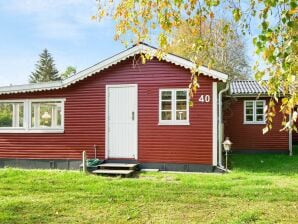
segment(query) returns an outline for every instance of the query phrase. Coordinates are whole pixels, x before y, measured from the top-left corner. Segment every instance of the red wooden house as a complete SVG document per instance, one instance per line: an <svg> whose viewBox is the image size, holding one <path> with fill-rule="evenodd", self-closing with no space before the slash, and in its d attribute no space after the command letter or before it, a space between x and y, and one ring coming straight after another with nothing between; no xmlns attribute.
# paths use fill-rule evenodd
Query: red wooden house
<svg viewBox="0 0 298 224"><path fill-rule="evenodd" d="M140 53L153 53L157 49L141 43L74 75L62 81L4 87L0 88L0 166L42 167L47 168L53 167L60 168L78 168L81 160L81 154L83 150L87 151L88 158L95 157L111 161L135 161L140 163L141 168L157 168L163 170L202 171L211 171L218 165L217 122L217 82L227 81L227 75L204 67L200 67L200 87L198 93L193 100L195 106L189 107L188 87L190 80L190 70L195 66L189 61L171 54L163 56L163 60L152 59L145 64L140 63ZM97 149L95 156L94 145Z"/></svg>
<svg viewBox="0 0 298 224"><path fill-rule="evenodd" d="M285 131L281 131L282 114L278 112L273 121L273 126L272 130L265 134L263 134L262 130L265 126L265 115L264 108L269 102L269 98L267 94L267 89L255 81L235 81L230 84L230 91L228 99L230 101L229 108L225 111L224 116L225 136L229 136L233 144L233 151L244 152L249 152L253 153L258 152L277 152L288 153L292 146L292 135ZM278 111L280 107L280 104L276 104L276 110Z"/></svg>
<svg viewBox="0 0 298 224"><path fill-rule="evenodd" d="M193 100L194 106L189 106L188 86L190 81L191 70L195 65L189 61L171 54L164 55L162 60L153 59L144 64L140 62L140 53L154 53L157 49L141 43L76 74L62 81L14 86L0 87L0 167L9 166L40 168L49 168L78 169L81 162L82 151L87 151L88 158L99 158L107 161L130 162L140 163L141 168L156 168L162 170L201 171L212 171L221 164L221 137L218 132L230 137L233 143L232 150L251 152L260 151L287 152L291 146L289 135L285 132L280 132L277 124L267 135L261 135L265 120L264 107L268 100L265 90L254 81L238 81L230 83L230 98L235 99L224 115L224 133L219 127L221 98L217 88L219 82L227 82L227 75L204 67L200 67L200 87ZM275 124L282 123L279 115L275 120Z"/></svg>

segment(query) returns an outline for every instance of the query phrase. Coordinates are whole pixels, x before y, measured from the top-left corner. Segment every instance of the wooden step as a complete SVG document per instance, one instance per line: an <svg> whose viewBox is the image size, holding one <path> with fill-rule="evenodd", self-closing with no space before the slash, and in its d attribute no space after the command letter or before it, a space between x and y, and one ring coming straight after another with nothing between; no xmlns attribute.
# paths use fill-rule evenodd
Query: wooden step
<svg viewBox="0 0 298 224"><path fill-rule="evenodd" d="M95 170L91 172L95 174L100 174L115 175L130 175L136 171L132 170L115 170L101 169L97 169L99 170Z"/></svg>
<svg viewBox="0 0 298 224"><path fill-rule="evenodd" d="M97 167L104 168L118 168L127 169L131 169L131 170L136 168L139 164L135 164L123 163L104 163L102 164L101 164Z"/></svg>

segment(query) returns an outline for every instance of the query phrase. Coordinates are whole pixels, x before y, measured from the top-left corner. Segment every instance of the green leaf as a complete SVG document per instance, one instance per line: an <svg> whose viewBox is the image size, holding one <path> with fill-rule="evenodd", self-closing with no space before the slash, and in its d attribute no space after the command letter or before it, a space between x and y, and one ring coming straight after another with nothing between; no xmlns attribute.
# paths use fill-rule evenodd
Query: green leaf
<svg viewBox="0 0 298 224"><path fill-rule="evenodd" d="M294 9L298 6L296 1L291 1L290 4L291 9Z"/></svg>
<svg viewBox="0 0 298 224"><path fill-rule="evenodd" d="M269 25L270 24L266 21L264 21L263 20L262 25L263 30L267 30Z"/></svg>
<svg viewBox="0 0 298 224"><path fill-rule="evenodd" d="M233 17L236 22L238 22L240 20L241 16L242 16L239 8L235 9L234 9L232 13L233 13Z"/></svg>
<svg viewBox="0 0 298 224"><path fill-rule="evenodd" d="M266 41L267 39L268 38L264 35L259 35L259 39L263 41Z"/></svg>
<svg viewBox="0 0 298 224"><path fill-rule="evenodd" d="M290 27L293 27L294 26L294 22L292 21L290 21L286 24Z"/></svg>
<svg viewBox="0 0 298 224"><path fill-rule="evenodd" d="M259 38L255 37L253 39L253 43L256 47L257 43L258 39Z"/></svg>

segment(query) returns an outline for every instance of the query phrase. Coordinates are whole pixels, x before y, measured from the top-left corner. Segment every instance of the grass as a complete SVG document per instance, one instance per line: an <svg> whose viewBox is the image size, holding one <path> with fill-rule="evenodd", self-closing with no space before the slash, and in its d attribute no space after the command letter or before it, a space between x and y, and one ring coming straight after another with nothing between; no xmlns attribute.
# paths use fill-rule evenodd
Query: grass
<svg viewBox="0 0 298 224"><path fill-rule="evenodd" d="M87 175L74 171L42 170L25 170L8 168L0 170L0 223L118 223L240 223L246 224L253 223L297 223L298 217L298 155L291 157L285 155L235 155L231 156L233 172L228 174L190 174L156 173L141 173L139 178L129 179L113 178Z"/></svg>

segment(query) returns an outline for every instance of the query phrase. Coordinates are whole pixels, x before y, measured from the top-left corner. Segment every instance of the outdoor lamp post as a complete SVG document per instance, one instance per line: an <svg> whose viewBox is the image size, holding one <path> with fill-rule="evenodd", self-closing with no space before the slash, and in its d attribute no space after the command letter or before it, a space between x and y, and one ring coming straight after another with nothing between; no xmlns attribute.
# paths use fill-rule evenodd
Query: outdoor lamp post
<svg viewBox="0 0 298 224"><path fill-rule="evenodd" d="M225 152L226 158L226 172L228 169L228 153L231 149L232 142L229 140L229 137L226 137L225 141L221 144L223 144L223 147Z"/></svg>

